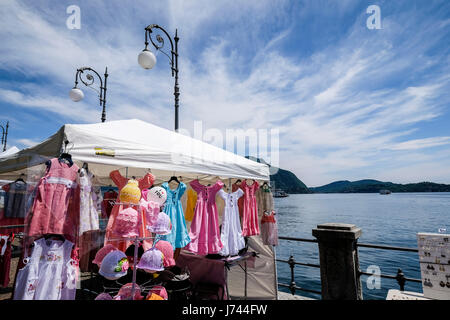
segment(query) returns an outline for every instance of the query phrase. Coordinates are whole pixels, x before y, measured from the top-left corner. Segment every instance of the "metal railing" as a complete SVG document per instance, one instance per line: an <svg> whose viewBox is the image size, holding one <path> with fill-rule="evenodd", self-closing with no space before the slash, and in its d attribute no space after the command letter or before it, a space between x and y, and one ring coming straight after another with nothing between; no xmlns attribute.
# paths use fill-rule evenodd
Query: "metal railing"
<svg viewBox="0 0 450 320"><path fill-rule="evenodd" d="M315 264L299 262L295 261L294 257L295 256L291 255L288 260L276 259L276 261L288 264L290 268L291 272L291 279L290 284L278 283L278 287L285 287L289 289L293 296L297 290L321 295L321 291L299 287L295 281L295 267L296 265L300 266L316 268L320 268L320 264ZM317 240L313 239L297 238L291 237L287 237L279 236L278 239L283 240L303 242L317 243Z"/></svg>
<svg viewBox="0 0 450 320"><path fill-rule="evenodd" d="M408 282L422 283L421 279L411 278L405 277L404 273L399 267L396 275L378 274L382 278L392 279L396 280L400 287L400 291L404 291L405 282L410 281ZM380 245L357 243L357 247L386 250L391 250L407 252L414 252L418 253L418 249L414 248L402 247L394 246ZM373 276L373 274L365 272L358 270L358 276L364 275Z"/></svg>
<svg viewBox="0 0 450 320"><path fill-rule="evenodd" d="M303 263L295 261L294 257L295 256L291 255L288 260L278 259L275 260L279 262L286 263L290 266L291 272L291 279L290 284L278 283L278 286L283 287L289 288L293 296L297 290L321 295L321 292L316 290L308 289L297 286L295 282L295 267L296 265L316 268L320 268L320 264ZM380 274L379 276L382 278L392 279L397 281L401 291L404 291L405 282L409 281L410 282L421 283L421 279L405 277L403 270L399 268L396 275ZM357 247L374 249L389 250L401 251L406 252L418 252L418 249L414 248L403 247L382 245L359 243L357 243ZM303 242L318 243L317 239L311 239L291 237L287 237L279 236L278 239L283 240ZM364 275L373 276L373 274L365 272L358 270L358 277Z"/></svg>

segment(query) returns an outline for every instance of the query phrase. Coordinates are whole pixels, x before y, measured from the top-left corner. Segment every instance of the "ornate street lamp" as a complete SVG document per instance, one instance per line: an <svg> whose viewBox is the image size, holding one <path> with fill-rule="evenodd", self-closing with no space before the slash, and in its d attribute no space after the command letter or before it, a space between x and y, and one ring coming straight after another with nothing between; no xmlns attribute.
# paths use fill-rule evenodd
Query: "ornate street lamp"
<svg viewBox="0 0 450 320"><path fill-rule="evenodd" d="M6 151L7 142L7 138L9 125L9 121L7 121L6 128L1 125L0 126L1 130L2 128L2 134L1 143L3 146L3 152Z"/></svg>
<svg viewBox="0 0 450 320"><path fill-rule="evenodd" d="M174 93L175 99L175 131L177 131L179 126L178 114L179 102L179 94L180 96L178 81L178 48L177 44L179 40L176 29L174 40L176 45L174 46L172 39L169 35L163 28L156 24L152 24L145 28L145 47L143 51L139 54L138 59L138 63L145 69L151 69L155 66L156 62L156 58L154 54L148 49L148 38L150 40L155 49L160 51L166 55L170 59L172 73L172 77L175 77ZM171 55L167 54L163 49L164 45L164 39L158 32L155 38L158 43L155 43L152 37L152 31L159 32L157 31L161 30L166 36L169 39L171 47ZM159 30L153 30L158 28Z"/></svg>
<svg viewBox="0 0 450 320"><path fill-rule="evenodd" d="M82 67L77 70L75 78L75 85L69 93L70 98L76 103L84 98L84 94L82 90L77 87L78 83L78 79L86 86L94 90L99 94L100 104L103 108L102 113L101 121L105 123L106 117L106 113L105 109L106 101L106 91L107 79L108 75L107 71L107 67L105 68L104 81L97 71L89 67ZM93 72L98 78L100 82L100 91L91 86L95 83L94 77L91 72ZM85 71L87 71L85 77L87 79L82 79Z"/></svg>

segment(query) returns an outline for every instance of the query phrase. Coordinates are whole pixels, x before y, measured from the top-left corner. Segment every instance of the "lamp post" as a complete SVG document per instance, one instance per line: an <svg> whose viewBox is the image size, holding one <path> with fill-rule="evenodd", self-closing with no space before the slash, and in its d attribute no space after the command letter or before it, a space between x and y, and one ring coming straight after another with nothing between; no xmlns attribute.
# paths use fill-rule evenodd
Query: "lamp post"
<svg viewBox="0 0 450 320"><path fill-rule="evenodd" d="M108 75L106 66L104 76L104 81L97 71L89 67L82 67L77 70L75 77L75 85L69 93L70 98L76 103L84 98L84 94L82 90L77 87L78 83L78 79L86 86L96 91L99 95L100 102L100 106L102 106L102 112L101 121L105 123L106 117L106 109L105 111L106 103L106 91L107 79ZM95 81L94 77L92 73L96 75L100 82L100 92L92 86ZM86 80L82 77L85 71L87 72L85 76Z"/></svg>
<svg viewBox="0 0 450 320"><path fill-rule="evenodd" d="M7 121L6 128L1 125L0 126L1 130L2 128L2 134L1 143L3 146L3 152L6 151L7 142L7 138L9 125L9 121Z"/></svg>
<svg viewBox="0 0 450 320"><path fill-rule="evenodd" d="M175 35L174 39L175 43L175 46L169 34L163 28L156 24L152 24L145 28L145 47L143 51L139 54L138 59L138 63L145 69L152 69L156 63L156 58L154 54L148 49L148 38L150 40L155 49L160 51L166 55L169 59L171 64L172 77L176 78L175 79L174 89L175 103L175 131L177 131L179 127L179 119L178 115L179 103L179 96L180 94L178 80L178 44L179 39L177 35L177 30L175 31ZM153 40L152 35L155 28L161 30L166 36L169 39L171 47L171 53L170 55L165 52L161 49L164 47L164 40L160 33L156 34L156 39L157 43ZM156 29L155 33L158 31Z"/></svg>

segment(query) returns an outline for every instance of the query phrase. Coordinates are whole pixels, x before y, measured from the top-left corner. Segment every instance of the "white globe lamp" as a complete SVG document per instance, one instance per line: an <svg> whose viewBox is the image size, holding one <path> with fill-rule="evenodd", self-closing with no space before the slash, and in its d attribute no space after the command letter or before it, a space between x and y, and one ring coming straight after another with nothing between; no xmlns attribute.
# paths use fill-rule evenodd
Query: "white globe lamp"
<svg viewBox="0 0 450 320"><path fill-rule="evenodd" d="M69 92L69 95L72 101L77 102L83 99L84 98L84 94L83 91L75 87Z"/></svg>
<svg viewBox="0 0 450 320"><path fill-rule="evenodd" d="M146 49L144 49L138 56L138 63L145 69L151 69L155 66L156 62L156 57L150 50Z"/></svg>

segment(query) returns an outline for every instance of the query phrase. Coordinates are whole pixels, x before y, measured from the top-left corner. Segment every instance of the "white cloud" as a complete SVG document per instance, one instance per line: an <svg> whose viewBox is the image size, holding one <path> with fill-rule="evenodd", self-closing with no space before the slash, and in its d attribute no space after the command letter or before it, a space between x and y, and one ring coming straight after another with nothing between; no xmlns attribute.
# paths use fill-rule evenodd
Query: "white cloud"
<svg viewBox="0 0 450 320"><path fill-rule="evenodd" d="M0 99L16 107L56 114L64 122L94 122L99 120L101 110L95 93L85 88L85 101L76 104L68 99L67 92L72 88L76 68L85 65L93 67L101 73L108 65L107 120L137 118L173 129L173 82L168 61L164 55L158 54L158 64L151 70L142 70L137 63L137 55L143 47L145 24L166 22L171 35L177 27L180 35L180 125L191 130L194 120L202 120L205 128L268 128L280 128L281 166L293 170L308 185L317 185L335 179L367 178L366 174L384 172L377 167L393 158L393 166L408 167L409 157L396 158L396 152L405 152L447 145L448 136L434 136L424 139L411 139L410 135L416 133L421 123L438 118L444 113L449 81L449 56L429 56L428 51L443 39L442 32L448 21L434 21L432 17L420 23L419 12L383 18L383 30L370 32L365 27L363 11L344 37L309 55L286 55L281 48L295 32L295 16L288 12L289 1L248 1L237 3L218 1L213 4L209 1L170 1L166 9L162 2L140 2L133 5L141 10L118 7L119 2L94 3L81 7L86 18L78 34L54 23L56 11L48 7L45 14L21 2L7 1L1 8L0 34L4 42L0 51L0 68L29 77L31 83L37 78L44 78L39 87L31 84L10 85L2 83ZM343 14L355 6L353 0L330 5L324 16ZM301 17L319 10L316 4L305 2ZM94 21L93 12L106 12ZM280 32L267 33L268 26ZM426 70L433 70L433 77L429 76Z"/></svg>

